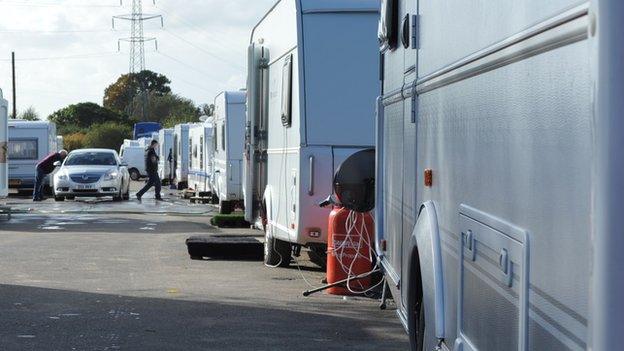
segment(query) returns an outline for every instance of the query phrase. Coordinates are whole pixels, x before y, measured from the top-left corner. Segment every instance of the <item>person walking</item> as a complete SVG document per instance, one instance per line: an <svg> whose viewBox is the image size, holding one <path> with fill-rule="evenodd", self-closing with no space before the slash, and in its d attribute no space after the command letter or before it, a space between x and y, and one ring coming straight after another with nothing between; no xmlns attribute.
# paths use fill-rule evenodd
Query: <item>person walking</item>
<svg viewBox="0 0 624 351"><path fill-rule="evenodd" d="M159 158L155 150L158 148L158 141L153 140L150 145L146 152L145 159L145 167L148 174L148 182L136 195L139 202L142 200L142 196L153 186L155 189L155 199L162 202L161 191L161 180L158 174L158 170Z"/></svg>
<svg viewBox="0 0 624 351"><path fill-rule="evenodd" d="M66 150L60 150L60 151L52 153L47 156L40 161L39 162L36 167L36 173L35 184L33 192L33 201L39 202L44 200L43 195L44 180L47 176L53 172L56 167L55 162L61 162L64 160L68 153Z"/></svg>

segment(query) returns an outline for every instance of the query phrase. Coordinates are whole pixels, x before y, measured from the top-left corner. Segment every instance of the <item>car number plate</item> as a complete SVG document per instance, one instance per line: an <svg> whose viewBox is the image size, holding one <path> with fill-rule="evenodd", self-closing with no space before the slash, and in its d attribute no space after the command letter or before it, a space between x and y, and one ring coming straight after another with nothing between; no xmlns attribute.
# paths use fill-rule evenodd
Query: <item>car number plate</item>
<svg viewBox="0 0 624 351"><path fill-rule="evenodd" d="M81 190L90 190L94 189L94 186L92 185L78 185L77 184L76 189Z"/></svg>

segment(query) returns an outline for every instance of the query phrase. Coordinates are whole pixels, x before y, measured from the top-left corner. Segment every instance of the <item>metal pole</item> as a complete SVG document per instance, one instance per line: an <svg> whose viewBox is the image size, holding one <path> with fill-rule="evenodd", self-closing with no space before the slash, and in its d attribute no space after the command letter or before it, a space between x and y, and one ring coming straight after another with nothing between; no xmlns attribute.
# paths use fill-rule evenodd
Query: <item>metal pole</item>
<svg viewBox="0 0 624 351"><path fill-rule="evenodd" d="M624 190L624 159L621 154L624 149L624 120L621 115L624 110L624 42L621 36L621 28L624 21L624 2L620 0L594 0L590 13L590 28L592 55L592 70L596 92L594 120L595 129L594 146L596 153L593 175L592 234L592 261L590 299L590 316L589 323L590 337L588 349L598 351L615 349L624 329L624 222L622 214Z"/></svg>
<svg viewBox="0 0 624 351"><path fill-rule="evenodd" d="M12 118L17 118L16 97L16 78L15 57L15 52L12 52L12 61L11 59L12 65L12 104L13 114Z"/></svg>

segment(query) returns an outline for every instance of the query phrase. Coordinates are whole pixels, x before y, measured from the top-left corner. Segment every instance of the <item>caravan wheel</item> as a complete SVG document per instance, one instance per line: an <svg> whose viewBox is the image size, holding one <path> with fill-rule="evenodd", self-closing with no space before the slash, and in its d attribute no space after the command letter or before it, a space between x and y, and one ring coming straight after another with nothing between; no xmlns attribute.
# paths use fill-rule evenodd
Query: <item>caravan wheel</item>
<svg viewBox="0 0 624 351"><path fill-rule="evenodd" d="M423 300L422 281L420 270L420 266L419 255L417 249L414 249L411 256L408 274L409 279L407 288L408 298L407 305L408 329L411 351L423 351L425 324Z"/></svg>
<svg viewBox="0 0 624 351"><path fill-rule="evenodd" d="M140 178L140 172L135 168L133 168L129 170L130 178L134 181L138 181Z"/></svg>
<svg viewBox="0 0 624 351"><path fill-rule="evenodd" d="M264 256L264 262L266 266L273 267L287 267L290 265L292 248L290 243L277 239L276 239L269 235L268 225L265 231Z"/></svg>

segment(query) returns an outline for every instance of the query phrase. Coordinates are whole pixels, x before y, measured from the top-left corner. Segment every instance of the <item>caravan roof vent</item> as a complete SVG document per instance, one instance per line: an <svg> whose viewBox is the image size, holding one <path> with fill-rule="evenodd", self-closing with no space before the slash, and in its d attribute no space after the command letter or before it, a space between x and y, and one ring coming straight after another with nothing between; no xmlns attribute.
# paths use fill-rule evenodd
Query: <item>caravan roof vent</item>
<svg viewBox="0 0 624 351"><path fill-rule="evenodd" d="M375 207L375 149L367 149L355 153L346 159L339 167L335 174L333 183L336 200L344 207L359 212L369 212Z"/></svg>

